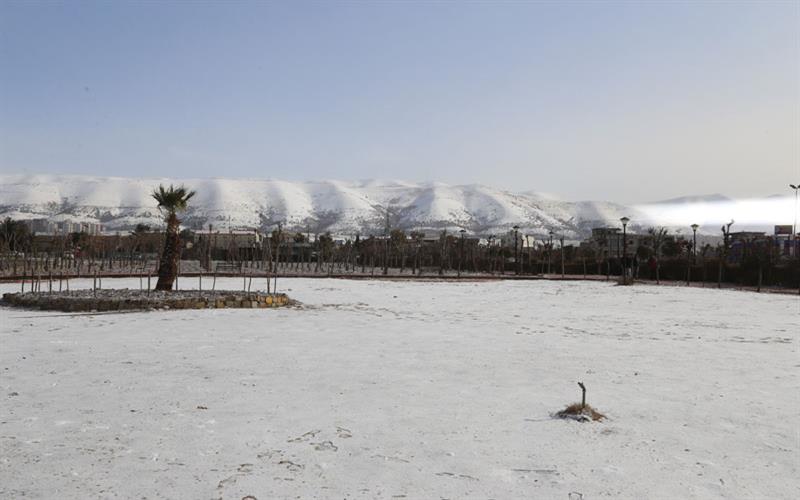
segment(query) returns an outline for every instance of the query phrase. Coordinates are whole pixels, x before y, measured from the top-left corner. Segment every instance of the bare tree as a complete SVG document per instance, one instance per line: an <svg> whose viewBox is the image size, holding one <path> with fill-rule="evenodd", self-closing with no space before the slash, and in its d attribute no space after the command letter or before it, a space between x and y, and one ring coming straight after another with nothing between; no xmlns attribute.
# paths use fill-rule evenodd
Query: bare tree
<svg viewBox="0 0 800 500"><path fill-rule="evenodd" d="M660 260L662 247L669 231L663 227L652 227L647 230L652 242L653 253L655 261L655 271L657 284L660 283Z"/></svg>

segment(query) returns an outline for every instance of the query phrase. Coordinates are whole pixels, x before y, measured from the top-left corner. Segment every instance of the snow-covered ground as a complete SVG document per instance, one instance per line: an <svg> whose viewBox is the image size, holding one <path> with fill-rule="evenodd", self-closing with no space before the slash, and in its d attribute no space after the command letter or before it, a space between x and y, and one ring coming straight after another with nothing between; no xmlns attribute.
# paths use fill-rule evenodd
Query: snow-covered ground
<svg viewBox="0 0 800 500"><path fill-rule="evenodd" d="M572 498L797 498L800 493L800 416L798 336L800 329L800 299L795 296L653 286L617 287L603 282L529 282L440 283L283 279L278 286L305 306L274 310L215 310L83 315L0 308L0 498L189 498L193 499L388 498ZM578 380L587 384L589 402L610 418L600 424L553 420L550 414L579 399ZM138 280L108 280L103 285L138 287ZM241 287L241 280L230 279L230 288ZM8 284L1 291L15 291L19 285Z"/></svg>

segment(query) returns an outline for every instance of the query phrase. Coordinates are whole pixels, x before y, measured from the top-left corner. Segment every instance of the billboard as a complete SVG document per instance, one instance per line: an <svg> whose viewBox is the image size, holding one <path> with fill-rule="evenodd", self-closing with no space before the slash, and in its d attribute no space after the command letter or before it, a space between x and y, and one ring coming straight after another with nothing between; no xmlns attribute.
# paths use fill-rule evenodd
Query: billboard
<svg viewBox="0 0 800 500"><path fill-rule="evenodd" d="M791 235L793 226L791 225L775 225L774 228L774 235Z"/></svg>

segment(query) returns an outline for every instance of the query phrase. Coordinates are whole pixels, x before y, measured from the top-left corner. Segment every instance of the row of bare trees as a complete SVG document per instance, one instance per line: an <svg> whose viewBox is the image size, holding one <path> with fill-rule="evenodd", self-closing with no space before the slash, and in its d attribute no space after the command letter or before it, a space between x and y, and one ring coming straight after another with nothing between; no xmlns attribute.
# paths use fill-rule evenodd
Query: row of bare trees
<svg viewBox="0 0 800 500"><path fill-rule="evenodd" d="M765 274L775 282L773 269L781 263L772 240L745 242L743 255L731 266L731 224L722 227L723 241L715 247L708 245L695 249L692 242L661 227L650 228L646 235L635 237L636 245L615 256L608 253L607 242L601 240L581 246L565 245L563 240L542 239L531 246L529 236L484 241L442 230L436 239L417 231L406 232L389 226L389 218L383 235L356 236L338 242L328 233L313 235L287 231L280 225L266 237L246 248L234 244L220 253L209 238L199 239L189 230L180 231L179 215L194 194L183 187L160 187L152 193L165 219L166 231L160 234L140 225L128 235L93 236L82 233L49 237L37 243L25 224L7 218L0 226L0 273L15 275L55 271L76 274L89 274L96 271L130 273L159 271L158 289L169 289L178 272L181 259L197 259L206 271L214 271L214 261L223 258L229 265L227 270L244 270L248 272L314 274L358 273L365 274L421 274L479 273L556 274L619 274L623 267L634 270L635 277L647 277L660 281L665 263L670 279L675 279L675 266L685 264L685 280L690 281L695 267L694 280L708 281L708 262L716 263L718 285L728 279L729 269L738 267L757 268L759 287Z"/></svg>

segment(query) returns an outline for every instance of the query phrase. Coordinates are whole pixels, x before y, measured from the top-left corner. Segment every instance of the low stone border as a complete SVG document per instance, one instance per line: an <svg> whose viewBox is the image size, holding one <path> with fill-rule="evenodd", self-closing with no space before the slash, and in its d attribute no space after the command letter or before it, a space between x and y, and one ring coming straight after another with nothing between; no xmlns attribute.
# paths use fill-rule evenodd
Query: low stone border
<svg viewBox="0 0 800 500"><path fill-rule="evenodd" d="M97 291L81 290L65 292L43 292L5 293L2 300L4 304L18 307L69 312L169 309L175 310L182 309L231 308L267 308L287 306L292 302L286 294L270 294L254 292L218 291L179 291L163 292L122 289L106 289Z"/></svg>

